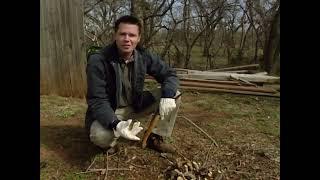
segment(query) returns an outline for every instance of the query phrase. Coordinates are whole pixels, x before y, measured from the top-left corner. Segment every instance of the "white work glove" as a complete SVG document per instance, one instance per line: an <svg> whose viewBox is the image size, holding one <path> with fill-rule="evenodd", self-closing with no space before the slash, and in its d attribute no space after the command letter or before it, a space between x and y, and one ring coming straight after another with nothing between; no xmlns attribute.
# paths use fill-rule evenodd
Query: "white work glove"
<svg viewBox="0 0 320 180"><path fill-rule="evenodd" d="M144 127L140 127L140 122L135 122L133 125L132 129L129 129L130 125L132 121L132 119L130 119L126 121L122 121L117 124L116 129L115 131L114 129L114 134L117 138L121 136L122 137L129 140L134 140L139 141L140 139L140 138L136 136L143 128Z"/></svg>
<svg viewBox="0 0 320 180"><path fill-rule="evenodd" d="M175 109L176 107L175 99L171 98L161 98L160 100L159 111L161 119L162 121L164 118L164 116L168 115L171 111Z"/></svg>

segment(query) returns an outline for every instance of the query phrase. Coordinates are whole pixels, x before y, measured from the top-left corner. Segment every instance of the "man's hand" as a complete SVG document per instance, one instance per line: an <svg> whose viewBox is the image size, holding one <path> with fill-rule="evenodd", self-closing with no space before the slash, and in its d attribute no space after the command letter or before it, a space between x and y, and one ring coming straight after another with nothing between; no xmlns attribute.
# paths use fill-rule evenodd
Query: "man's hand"
<svg viewBox="0 0 320 180"><path fill-rule="evenodd" d="M176 108L176 106L175 99L171 98L161 98L160 100L159 111L161 119L162 121L164 118L164 116L168 115L172 110Z"/></svg>
<svg viewBox="0 0 320 180"><path fill-rule="evenodd" d="M140 127L140 122L135 122L131 130L129 128L132 121L132 119L130 119L126 121L122 121L117 124L116 129L115 131L114 129L114 134L116 137L120 137L120 136L126 139L130 140L134 140L139 141L140 139L140 138L136 136L136 135L144 128Z"/></svg>

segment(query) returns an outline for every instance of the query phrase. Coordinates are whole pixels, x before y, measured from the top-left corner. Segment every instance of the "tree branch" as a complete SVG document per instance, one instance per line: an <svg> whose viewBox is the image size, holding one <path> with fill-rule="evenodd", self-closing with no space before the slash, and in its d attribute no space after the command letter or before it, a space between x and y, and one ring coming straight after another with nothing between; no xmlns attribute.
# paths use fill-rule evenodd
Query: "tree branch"
<svg viewBox="0 0 320 180"><path fill-rule="evenodd" d="M165 4L166 0L163 0L160 6L155 10L153 14L143 18L144 21L150 18L158 17L162 17L163 16L171 9L172 9L173 3L174 5L175 0L172 0L168 7L160 14L157 14L158 10L159 12L160 10L164 4Z"/></svg>
<svg viewBox="0 0 320 180"><path fill-rule="evenodd" d="M88 14L90 11L94 9L96 5L104 1L102 0L100 0L98 1L88 9L84 11L84 15Z"/></svg>
<svg viewBox="0 0 320 180"><path fill-rule="evenodd" d="M216 147L218 147L218 145L214 139L201 128L198 126L193 122L189 119L184 116L179 116L177 117L181 117L185 119L193 125L202 132L213 142Z"/></svg>

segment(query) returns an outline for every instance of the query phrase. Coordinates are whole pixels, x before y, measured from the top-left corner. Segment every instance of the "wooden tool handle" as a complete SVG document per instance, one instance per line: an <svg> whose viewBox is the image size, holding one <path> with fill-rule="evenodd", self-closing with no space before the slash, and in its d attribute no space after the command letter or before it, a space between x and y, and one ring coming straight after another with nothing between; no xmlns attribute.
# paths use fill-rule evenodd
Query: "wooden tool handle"
<svg viewBox="0 0 320 180"><path fill-rule="evenodd" d="M145 148L147 144L147 140L152 131L158 123L158 122L160 118L159 109L157 109L157 110L152 116L152 118L148 127L148 128L145 133L143 137L142 144L142 148ZM177 99L183 94L181 93L179 94L172 99L176 99L175 100Z"/></svg>
<svg viewBox="0 0 320 180"><path fill-rule="evenodd" d="M152 119L150 122L149 126L143 137L142 146L142 148L145 148L147 143L147 140L152 131L156 125L157 125L160 118L160 115L158 113L154 113L156 114L153 114Z"/></svg>

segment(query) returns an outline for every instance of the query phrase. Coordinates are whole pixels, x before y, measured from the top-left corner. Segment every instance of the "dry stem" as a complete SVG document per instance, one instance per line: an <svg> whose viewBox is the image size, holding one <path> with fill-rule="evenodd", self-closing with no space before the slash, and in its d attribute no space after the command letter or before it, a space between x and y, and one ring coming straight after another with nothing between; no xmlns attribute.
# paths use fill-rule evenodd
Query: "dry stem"
<svg viewBox="0 0 320 180"><path fill-rule="evenodd" d="M104 180L107 180L108 172L109 168L108 170L108 150L105 158L106 158L106 164L105 162L106 166L106 170Z"/></svg>
<svg viewBox="0 0 320 180"><path fill-rule="evenodd" d="M186 117L184 116L179 116L177 117L181 117L185 119L190 123L193 125L202 132L211 140L212 140L212 141L217 148L218 146L218 145L214 139L207 133L201 128L198 126L192 121Z"/></svg>
<svg viewBox="0 0 320 180"><path fill-rule="evenodd" d="M96 159L96 156L95 156L93 161L92 162L86 170L85 172L87 172L91 167L94 163Z"/></svg>

